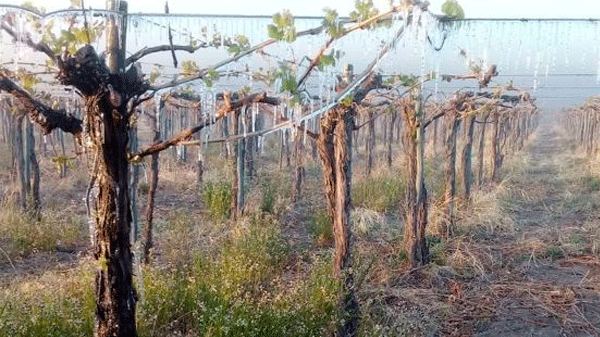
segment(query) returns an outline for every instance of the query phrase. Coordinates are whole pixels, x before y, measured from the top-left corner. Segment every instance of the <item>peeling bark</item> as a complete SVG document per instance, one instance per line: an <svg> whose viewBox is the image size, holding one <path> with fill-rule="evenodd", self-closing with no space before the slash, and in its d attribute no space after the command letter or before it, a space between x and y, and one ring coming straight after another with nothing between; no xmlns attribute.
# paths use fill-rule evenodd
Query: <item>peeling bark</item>
<svg viewBox="0 0 600 337"><path fill-rule="evenodd" d="M356 336L358 330L360 315L360 311L356 297L354 286L354 278L350 267L351 263L351 255L352 235L349 220L350 216L349 214L351 202L351 165L352 143L352 133L354 126L354 120L353 111L347 109L339 121L334 132L334 137L336 141L335 147L336 197L336 215L334 220L335 253L334 258L335 274L344 281L344 291L341 305L343 314L346 316L343 324L337 332L337 336Z"/></svg>

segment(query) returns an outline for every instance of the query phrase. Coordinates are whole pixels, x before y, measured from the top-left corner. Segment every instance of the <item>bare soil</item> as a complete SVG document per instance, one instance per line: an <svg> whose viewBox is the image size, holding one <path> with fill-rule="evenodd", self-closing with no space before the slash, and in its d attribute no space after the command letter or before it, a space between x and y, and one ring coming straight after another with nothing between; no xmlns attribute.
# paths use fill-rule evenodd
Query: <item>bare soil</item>
<svg viewBox="0 0 600 337"><path fill-rule="evenodd" d="M506 202L505 209L511 212L515 220L514 231L499 233L477 243L492 256L492 263L485 277L463 284L464 289L452 309L468 315L444 332L450 335L499 336L600 336L600 261L597 254L600 195L593 174L589 169L590 157L575 150L571 143L555 124L540 125L538 136L528 145L524 159L524 173L516 178L507 177L505 181L511 196ZM482 310L491 316L469 317L471 313L479 314Z"/></svg>

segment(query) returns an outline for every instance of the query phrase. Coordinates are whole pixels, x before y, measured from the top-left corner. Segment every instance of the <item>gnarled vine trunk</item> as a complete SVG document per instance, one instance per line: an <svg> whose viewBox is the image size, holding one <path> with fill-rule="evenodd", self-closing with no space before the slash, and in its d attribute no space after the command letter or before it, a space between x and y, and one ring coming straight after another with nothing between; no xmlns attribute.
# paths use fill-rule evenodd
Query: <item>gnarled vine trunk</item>
<svg viewBox="0 0 600 337"><path fill-rule="evenodd" d="M96 336L136 336L135 317L135 306L137 298L132 282L132 256L130 240L131 224L130 196L129 191L129 164L127 158L128 130L128 121L125 117L125 106L115 110L106 97L98 96L86 97L86 108L90 125L89 135L98 153L99 161L97 179L99 187L96 205L96 245L94 249L94 255L98 264L95 277L96 291Z"/></svg>
<svg viewBox="0 0 600 337"><path fill-rule="evenodd" d="M328 212L333 222L334 248L334 258L333 267L334 273L343 283L343 292L340 304L340 310L345 319L338 329L335 336L355 336L358 330L360 314L358 303L355 295L353 274L350 267L351 263L351 249L352 235L349 222L351 183L352 133L354 129L354 110L350 108L338 107L327 113L321 120L321 133L318 139L318 147L323 167L323 180L328 203L327 204Z"/></svg>
<svg viewBox="0 0 600 337"><path fill-rule="evenodd" d="M425 129L423 125L423 116L422 107L419 102L415 117L407 117L412 116L412 112L405 111L404 116L413 120L408 120L405 127L404 140L407 159L407 173L408 177L405 224L404 233L404 248L408 255L409 261L413 267L424 265L429 262L429 252L426 240L425 233L427 222L428 205L427 200L427 191L424 179L424 157ZM413 107L408 106L403 109L413 109Z"/></svg>

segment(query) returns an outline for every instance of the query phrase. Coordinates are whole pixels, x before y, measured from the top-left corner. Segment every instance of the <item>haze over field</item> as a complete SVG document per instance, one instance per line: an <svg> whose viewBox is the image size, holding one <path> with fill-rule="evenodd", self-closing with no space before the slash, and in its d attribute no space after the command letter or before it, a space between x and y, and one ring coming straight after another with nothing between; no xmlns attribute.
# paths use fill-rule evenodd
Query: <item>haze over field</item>
<svg viewBox="0 0 600 337"><path fill-rule="evenodd" d="M499 1L485 0L461 0L460 3L468 18L600 18L600 7L595 0L575 0L566 2L559 0L528 0L524 1L514 0ZM327 7L335 9L342 15L348 15L354 8L354 0L330 0L318 1L314 0L300 1L283 1L273 0L251 1L247 0L199 1L170 0L169 5L171 13L220 14L261 15L271 15L284 9L289 9L294 15L315 16L323 15L322 8ZM164 1L152 1L134 0L129 2L130 12L157 13L164 13ZM51 0L47 1L33 0L33 4L44 7L50 11L64 9L68 4L68 0ZM99 0L86 0L85 2L86 7L99 8L105 8L105 1ZM430 0L430 9L435 13L440 13L440 9L444 0ZM374 4L379 8L387 8L389 0L373 0ZM23 4L23 0L5 0L1 3L16 5Z"/></svg>

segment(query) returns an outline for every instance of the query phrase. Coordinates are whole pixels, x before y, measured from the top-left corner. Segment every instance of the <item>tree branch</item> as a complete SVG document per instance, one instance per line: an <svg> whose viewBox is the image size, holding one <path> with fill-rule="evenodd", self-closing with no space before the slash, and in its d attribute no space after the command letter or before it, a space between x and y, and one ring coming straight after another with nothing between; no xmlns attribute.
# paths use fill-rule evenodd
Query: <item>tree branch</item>
<svg viewBox="0 0 600 337"><path fill-rule="evenodd" d="M447 111L443 109L442 110L430 117L423 125L424 128L426 128L434 121L440 118L445 115Z"/></svg>
<svg viewBox="0 0 600 337"><path fill-rule="evenodd" d="M304 74L300 78L297 84L297 87L300 87L305 81L310 73L314 68L319 63L325 52L334 41L343 37L354 31L364 28L370 24L378 21L398 11L400 7L393 7L388 11L380 14L366 20L362 22L358 23L346 30L340 35L335 37L331 37L325 44L316 54L307 68Z"/></svg>
<svg viewBox="0 0 600 337"><path fill-rule="evenodd" d="M301 125L296 124L292 123L292 126L296 128L299 132L305 133L308 136L314 140L318 140L318 134L311 131ZM277 120L277 124L282 123L290 122L290 120L286 118L279 116L275 116ZM275 112L267 110L265 110L266 112L272 116L276 115L275 114Z"/></svg>
<svg viewBox="0 0 600 337"><path fill-rule="evenodd" d="M32 98L25 90L21 88L5 76L0 75L0 91L5 91L16 97L23 106L31 121L39 125L42 129L43 134L48 134L53 130L57 128L79 137L82 132L82 128L83 122L71 114L62 109L56 110L50 108Z"/></svg>
<svg viewBox="0 0 600 337"><path fill-rule="evenodd" d="M309 74L320 61L323 55L327 49L335 39L334 38L330 38L326 43L317 53L313 58L310 63L304 74L301 76L297 84L298 89L304 82L308 77Z"/></svg>
<svg viewBox="0 0 600 337"><path fill-rule="evenodd" d="M231 96L227 93L223 95L224 105L220 107L217 111L216 115L216 119L221 119L227 114L243 106L253 103L266 103L272 105L279 105L280 103L279 99L272 97L266 96L268 95L264 92L260 93L257 93L241 97L241 98L235 101L231 102Z"/></svg>
<svg viewBox="0 0 600 337"><path fill-rule="evenodd" d="M149 47L145 47L132 55L126 59L125 64L126 67L144 57L150 54L158 52L168 51L175 50L182 51L186 51L190 53L194 53L198 48L190 46L178 45L161 45L159 46Z"/></svg>
<svg viewBox="0 0 600 337"><path fill-rule="evenodd" d="M157 153L179 144L185 141L190 139L194 134L200 131L206 127L211 125L215 123L216 119L214 120L208 120L201 124L183 131L178 135L171 138L165 141L153 144L144 150L136 154L132 154L129 156L129 160L135 162L139 162L143 157Z"/></svg>
<svg viewBox="0 0 600 337"><path fill-rule="evenodd" d="M152 144L146 149L138 153L129 155L131 161L136 162L140 161L143 157L160 152L174 146L179 145L188 140L196 133L209 126L215 123L226 115L246 105L253 103L265 103L275 105L277 105L281 102L276 98L268 97L265 92L248 95L232 102L230 93L224 93L223 98L224 104L217 111L216 118L208 120L201 124L183 131L179 134L163 142Z"/></svg>
<svg viewBox="0 0 600 337"><path fill-rule="evenodd" d="M57 57L49 47L48 45L42 42L36 43L32 40L29 34L24 34L20 36L8 25L7 25L5 21L1 21L0 28L4 30L11 36L16 40L20 40L21 41L35 50L41 52L45 54L56 63L58 64L59 60Z"/></svg>
<svg viewBox="0 0 600 337"><path fill-rule="evenodd" d="M150 87L150 90L156 91L178 86L196 80L201 79L208 74L209 70L216 70L230 63L235 62L242 58L277 42L275 39L268 39L228 59L226 59L210 67L199 70L197 74L186 78L169 82L161 85ZM320 34L319 33L323 31L323 26L313 28L298 33L297 37Z"/></svg>

